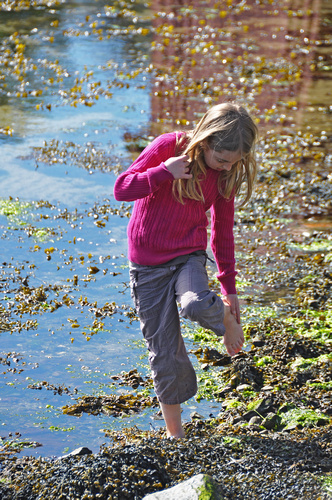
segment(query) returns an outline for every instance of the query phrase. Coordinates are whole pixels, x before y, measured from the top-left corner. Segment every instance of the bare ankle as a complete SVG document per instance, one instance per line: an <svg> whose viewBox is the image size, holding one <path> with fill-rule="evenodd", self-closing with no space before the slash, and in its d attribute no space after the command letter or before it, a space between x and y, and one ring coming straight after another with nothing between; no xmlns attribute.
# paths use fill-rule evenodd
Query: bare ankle
<svg viewBox="0 0 332 500"><path fill-rule="evenodd" d="M182 426L181 419L181 408L180 404L171 405L160 403L161 410L166 424L167 437L181 438L186 437Z"/></svg>
<svg viewBox="0 0 332 500"><path fill-rule="evenodd" d="M185 433L182 427L182 432L180 433L173 434L168 430L166 428L167 438L174 439L180 439L185 437Z"/></svg>

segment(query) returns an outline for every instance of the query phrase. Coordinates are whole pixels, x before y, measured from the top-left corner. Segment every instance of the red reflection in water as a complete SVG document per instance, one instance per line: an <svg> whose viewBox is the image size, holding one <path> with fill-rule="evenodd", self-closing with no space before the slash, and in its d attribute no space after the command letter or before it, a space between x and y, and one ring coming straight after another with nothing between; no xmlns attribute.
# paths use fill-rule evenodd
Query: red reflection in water
<svg viewBox="0 0 332 500"><path fill-rule="evenodd" d="M315 70L315 46L319 32L319 14L322 0L313 0L281 2L248 0L244 2L229 2L192 1L189 6L186 2L157 1L151 3L155 16L152 62L157 71L152 92L152 127L155 134L176 124L183 126L193 121L211 105L222 101L235 99L252 108L256 108L259 115L264 115L264 120L286 124L291 122L300 123L303 110L307 102L308 92Z"/></svg>

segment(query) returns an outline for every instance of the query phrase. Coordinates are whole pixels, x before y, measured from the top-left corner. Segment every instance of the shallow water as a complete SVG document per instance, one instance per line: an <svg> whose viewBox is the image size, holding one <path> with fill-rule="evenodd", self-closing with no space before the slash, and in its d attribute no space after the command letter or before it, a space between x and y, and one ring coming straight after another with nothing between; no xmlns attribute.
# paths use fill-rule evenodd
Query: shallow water
<svg viewBox="0 0 332 500"><path fill-rule="evenodd" d="M138 323L125 314L132 305L128 286L126 248L127 209L113 199L112 192L117 171L129 165L137 152L140 140L170 129L190 126L208 106L224 99L235 98L251 107L264 131L274 128L282 133L300 128L331 134L331 41L328 34L331 23L331 8L327 1L309 2L307 11L301 13L300 2L285 2L283 6L247 3L244 10L235 7L229 12L231 2L219 2L218 10L207 2L196 2L190 6L153 4L151 9L142 3L114 3L113 10L103 1L93 3L82 0L28 10L0 12L1 55L8 49L14 77L5 65L0 87L0 199L3 209L0 216L1 238L1 318L18 321L13 327L1 329L1 358L10 360L10 365L4 363L0 383L1 437L20 432L19 440L40 442L43 446L32 450L25 448L22 454L57 455L83 445L96 451L106 439L103 430L135 425L144 430L161 424L152 418L156 408L128 418L63 415L61 408L79 396L116 393L127 389L113 383L111 376L135 367L144 375L148 374L146 351L142 341ZM42 288L46 296L27 310L10 314L23 300L18 297L25 279L31 291ZM193 409L205 416L218 413L220 405L205 401L198 403L193 399L183 406L186 420ZM104 306L106 302L116 304L116 312L96 326L95 308ZM27 387L44 382L68 388L69 394L56 394L45 384L41 390ZM34 328L18 330L18 322L35 321ZM63 302L62 306L51 312L55 301ZM330 218L323 222L331 229ZM265 57L266 69L260 67ZM88 270L97 267L97 274Z"/></svg>

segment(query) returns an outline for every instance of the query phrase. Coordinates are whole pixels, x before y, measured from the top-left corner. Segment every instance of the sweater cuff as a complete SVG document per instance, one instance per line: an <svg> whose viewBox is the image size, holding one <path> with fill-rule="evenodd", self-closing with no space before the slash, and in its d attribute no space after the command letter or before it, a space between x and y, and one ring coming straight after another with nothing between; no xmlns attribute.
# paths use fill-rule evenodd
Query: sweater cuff
<svg viewBox="0 0 332 500"><path fill-rule="evenodd" d="M227 276L229 277L224 277L220 283L221 291L222 294L225 295L233 294L237 294L236 287L235 283L234 276Z"/></svg>
<svg viewBox="0 0 332 500"><path fill-rule="evenodd" d="M152 168L147 170L148 180L152 192L162 183L169 180L174 180L174 177L172 173L168 170L164 164L165 163L161 163L158 167Z"/></svg>

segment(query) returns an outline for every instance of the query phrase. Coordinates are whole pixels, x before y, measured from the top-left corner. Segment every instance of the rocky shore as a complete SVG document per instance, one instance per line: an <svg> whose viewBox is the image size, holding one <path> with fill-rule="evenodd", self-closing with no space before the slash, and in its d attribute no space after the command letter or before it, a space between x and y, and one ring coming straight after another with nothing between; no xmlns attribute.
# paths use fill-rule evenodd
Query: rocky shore
<svg viewBox="0 0 332 500"><path fill-rule="evenodd" d="M5 500L78 499L139 500L152 493L164 490L199 474L209 475L217 483L223 499L296 500L327 500L332 494L332 438L330 393L331 385L331 365L330 342L319 338L306 338L294 331L290 316L284 319L267 318L254 327L247 327L246 335L251 341L251 351L240 353L232 358L210 347L200 348L195 351L206 377L206 388L220 404L221 410L217 417L204 420L198 413L193 413L190 421L185 424L186 438L179 440L166 439L164 430L144 432L134 428L107 434L108 443L96 455L85 449L60 458L20 457L3 448L0 466L0 499ZM89 398L72 405L64 411L96 413L115 412L116 402L107 397ZM118 378L137 390L148 383L134 370ZM326 319L321 312L319 322L305 325L314 332L317 327L323 333ZM132 394L126 405L136 411L135 396L143 404L142 393Z"/></svg>
<svg viewBox="0 0 332 500"><path fill-rule="evenodd" d="M206 420L194 419L186 427L186 438L182 440L165 439L163 432L141 434L132 429L117 437L118 441L102 449L96 454L90 454L88 449L82 451L87 455L71 455L60 458L7 457L2 460L0 479L0 495L2 500L73 499L86 500L90 499L141 500L145 495L171 487L197 474L208 474L218 483L223 499L298 500L327 500L331 498L332 440L331 427L288 431L276 433L249 425L246 429L223 423L221 419Z"/></svg>

